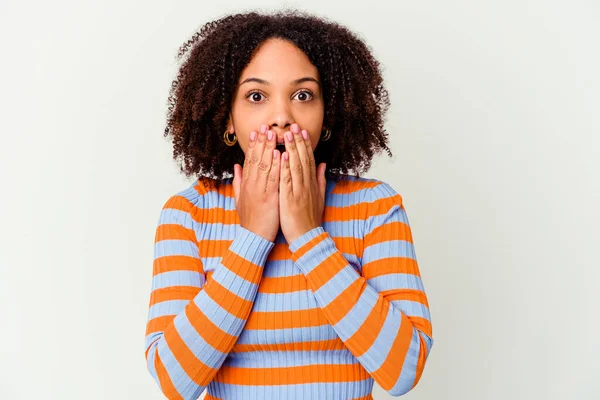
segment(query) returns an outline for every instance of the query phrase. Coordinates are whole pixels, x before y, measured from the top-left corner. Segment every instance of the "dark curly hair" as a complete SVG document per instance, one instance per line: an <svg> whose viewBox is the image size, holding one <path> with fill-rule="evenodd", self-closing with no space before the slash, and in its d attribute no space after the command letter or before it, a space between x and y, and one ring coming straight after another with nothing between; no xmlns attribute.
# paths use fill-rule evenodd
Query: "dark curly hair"
<svg viewBox="0 0 600 400"><path fill-rule="evenodd" d="M327 177L337 181L351 170L358 176L369 169L374 155L384 149L392 156L387 144L387 134L384 128L384 117L390 104L378 63L371 53L370 48L354 33L337 23L297 10L285 10L267 14L252 12L233 14L207 23L181 47L177 56L178 61L190 50L190 54L183 63L169 93L167 123L164 135L173 139L173 159L182 161L181 170L188 177L194 175L214 181L232 176L234 163L243 165L244 154L239 145L229 147L224 143L223 136L240 75L261 43L271 38L286 39L304 52L321 75L324 101L324 126L331 130L331 139L320 142L315 150L315 163L327 162Z"/></svg>

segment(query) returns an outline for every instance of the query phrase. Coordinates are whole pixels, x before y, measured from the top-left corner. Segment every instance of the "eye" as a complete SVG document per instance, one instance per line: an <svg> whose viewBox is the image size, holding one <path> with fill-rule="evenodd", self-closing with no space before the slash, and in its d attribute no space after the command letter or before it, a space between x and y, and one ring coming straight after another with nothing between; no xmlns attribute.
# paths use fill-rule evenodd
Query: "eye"
<svg viewBox="0 0 600 400"><path fill-rule="evenodd" d="M256 103L260 101L260 96L263 96L263 94L257 91L250 91L246 96L247 99L252 99L250 100L252 103ZM257 98L258 96L258 100Z"/></svg>
<svg viewBox="0 0 600 400"><path fill-rule="evenodd" d="M262 100L261 97L266 97L259 91L254 90L246 94L245 98L249 100L252 103L258 103ZM308 90L302 90L297 93L295 97L302 102L307 102L313 99L314 97L313 93Z"/></svg>
<svg viewBox="0 0 600 400"><path fill-rule="evenodd" d="M303 102L310 101L313 97L313 93L307 90L302 90L298 92L297 96L302 94L304 99L298 99ZM308 99L306 99L306 97L307 95L311 97Z"/></svg>

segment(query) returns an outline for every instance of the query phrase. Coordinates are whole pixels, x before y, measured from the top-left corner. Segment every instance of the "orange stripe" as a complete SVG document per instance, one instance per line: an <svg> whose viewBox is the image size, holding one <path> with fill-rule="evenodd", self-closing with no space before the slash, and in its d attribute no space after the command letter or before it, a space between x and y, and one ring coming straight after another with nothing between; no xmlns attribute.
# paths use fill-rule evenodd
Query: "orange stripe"
<svg viewBox="0 0 600 400"><path fill-rule="evenodd" d="M361 356L369 349L376 339L380 332L383 326L389 310L390 303L385 301L381 295L374 305L368 316L355 333L345 341L346 346L351 349L353 354L357 357Z"/></svg>
<svg viewBox="0 0 600 400"><path fill-rule="evenodd" d="M358 398L354 398L350 400L373 400L372 394L367 394L369 395Z"/></svg>
<svg viewBox="0 0 600 400"><path fill-rule="evenodd" d="M368 285L364 279L358 278L324 308L324 312L328 319L331 325L337 324L353 307L358 301L360 297Z"/></svg>
<svg viewBox="0 0 600 400"><path fill-rule="evenodd" d="M296 251L292 256L294 262L303 256L314 247L316 246L328 236L330 235L325 231L310 240L298 249Z"/></svg>
<svg viewBox="0 0 600 400"><path fill-rule="evenodd" d="M155 355L155 367L156 371L160 384L162 392L170 399L179 399L183 400L183 397L179 395L170 378L161 360L157 351Z"/></svg>
<svg viewBox="0 0 600 400"><path fill-rule="evenodd" d="M215 280L212 280L204 285L204 289L211 299L229 313L240 319L246 319L253 305L253 301L249 301L241 297L230 291Z"/></svg>
<svg viewBox="0 0 600 400"><path fill-rule="evenodd" d="M419 356L416 368L416 374L414 382L411 388L414 388L417 384L421 378L424 367L426 360L426 354L427 350L425 342L421 334L419 334L420 348L419 352Z"/></svg>
<svg viewBox="0 0 600 400"><path fill-rule="evenodd" d="M246 281L259 285L262 275L263 267L253 263L238 255L232 251L228 251L223 257L221 263L224 266Z"/></svg>
<svg viewBox="0 0 600 400"><path fill-rule="evenodd" d="M312 351L335 350L348 350L341 338L337 337L333 339L320 341L314 341L292 342L280 343L260 344L260 346L253 344L244 344L236 343L230 353L249 352L255 352L259 347L261 351Z"/></svg>
<svg viewBox="0 0 600 400"><path fill-rule="evenodd" d="M174 319L175 315L168 315L154 318L148 321L146 328L146 336L152 333L164 331L171 321Z"/></svg>
<svg viewBox="0 0 600 400"><path fill-rule="evenodd" d="M419 290L411 289L392 289L379 292L389 301L398 300L404 300L417 302L422 304L429 308L428 300L424 292Z"/></svg>
<svg viewBox="0 0 600 400"><path fill-rule="evenodd" d="M376 187L382 183L375 181L349 180L342 180L337 182L333 189L332 188L331 194L340 194L345 195L354 193L364 189Z"/></svg>
<svg viewBox="0 0 600 400"><path fill-rule="evenodd" d="M187 286L172 286L154 290L151 294L150 302L150 306L157 304L164 301L177 300L191 300L199 293L201 289L197 287Z"/></svg>
<svg viewBox="0 0 600 400"><path fill-rule="evenodd" d="M165 208L171 208L180 210L189 213L196 222L209 223L222 223L239 224L239 216L236 210L227 210L218 207L212 208L209 211L196 206L183 196L175 195L165 204ZM371 215L377 215L376 209L382 213L387 212L392 204L402 204L402 198L400 194L396 195L369 203L365 202L345 207L326 207L326 211L324 214L324 221L350 221L354 219L356 215L364 216ZM363 189L375 187L381 184L381 182L364 182L340 181L336 185L330 194L350 194ZM232 196L232 187L224 185L216 192L227 198ZM204 185L200 184L195 186L196 191L202 196L210 191ZM367 208L372 212L367 215ZM335 215L336 219L332 219Z"/></svg>
<svg viewBox="0 0 600 400"><path fill-rule="evenodd" d="M427 318L412 316L407 317L410 319L414 327L419 330L423 332L429 336L432 337L432 327L431 323Z"/></svg>
<svg viewBox="0 0 600 400"><path fill-rule="evenodd" d="M417 262L414 259L405 257L392 257L388 258L384 258L375 260L364 264L362 268L362 274L365 279L369 279L388 274L400 273L411 274L420 277L420 273Z"/></svg>
<svg viewBox="0 0 600 400"><path fill-rule="evenodd" d="M409 348L413 333L413 327L410 321L406 315L402 314L401 326L386 358L381 367L372 373L373 376L384 390L391 390L397 381L403 366L405 358Z"/></svg>
<svg viewBox="0 0 600 400"><path fill-rule="evenodd" d="M155 239L155 243L164 240L185 240L193 242L195 244L197 244L194 230L186 228L184 226L177 224L162 224L157 226L156 230Z"/></svg>
<svg viewBox="0 0 600 400"><path fill-rule="evenodd" d="M197 384L201 386L207 386L216 372L216 370L203 363L200 359L198 359L183 340L176 329L170 329L165 331L164 338L169 348L182 368L191 379ZM204 379L199 379L199 377L204 377Z"/></svg>
<svg viewBox="0 0 600 400"><path fill-rule="evenodd" d="M320 326L329 324L329 322L323 313L322 309L317 307L310 309L287 311L277 311L259 312L253 311L249 316L244 328L246 330L282 329Z"/></svg>
<svg viewBox="0 0 600 400"><path fill-rule="evenodd" d="M292 367L262 368L245 368L222 366L213 381L231 384L246 385L282 385L308 383L323 382L349 382L367 379L370 377L364 368L359 364L317 364L311 365Z"/></svg>
<svg viewBox="0 0 600 400"><path fill-rule="evenodd" d="M199 249L199 253L204 257L219 257L223 255L230 246L232 242L232 240L203 239L198 242Z"/></svg>
<svg viewBox="0 0 600 400"><path fill-rule="evenodd" d="M223 400L223 399L213 396L207 392L204 398L204 400Z"/></svg>
<svg viewBox="0 0 600 400"><path fill-rule="evenodd" d="M153 276L164 272L179 271L191 271L203 273L203 263L198 259L190 256L174 255L167 256L159 257L153 260Z"/></svg>
<svg viewBox="0 0 600 400"><path fill-rule="evenodd" d="M413 238L412 233L408 225L400 221L392 221L394 222L389 222L382 225L378 226L364 236L364 241L370 245L393 240L401 240L413 243Z"/></svg>
<svg viewBox="0 0 600 400"><path fill-rule="evenodd" d="M196 304L192 302L186 308L186 316L197 332L207 343L217 350L223 353L228 354L231 348L238 338L229 334L221 329L211 320L206 316L202 310L198 308Z"/></svg>
<svg viewBox="0 0 600 400"><path fill-rule="evenodd" d="M209 210L205 210L204 215L202 215L202 223L214 224L218 223L235 224L240 224L239 216L237 210L233 209L227 210L221 207L213 207Z"/></svg>
<svg viewBox="0 0 600 400"><path fill-rule="evenodd" d="M310 286L313 291L316 291L330 280L340 271L346 267L349 263L340 252L334 252L324 260L306 275L307 281L310 281Z"/></svg>

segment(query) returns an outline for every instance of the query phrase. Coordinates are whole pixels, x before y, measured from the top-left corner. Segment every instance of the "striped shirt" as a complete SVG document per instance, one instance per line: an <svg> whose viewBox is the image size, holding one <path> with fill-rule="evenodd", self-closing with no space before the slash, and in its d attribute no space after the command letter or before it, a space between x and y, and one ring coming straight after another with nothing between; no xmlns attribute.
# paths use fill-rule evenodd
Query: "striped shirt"
<svg viewBox="0 0 600 400"><path fill-rule="evenodd" d="M288 245L280 229L274 243L239 225L231 178L224 179L221 188L211 188L200 179L167 200L162 209L156 230L152 281L145 341L147 368L162 392L168 399L197 399L207 389L205 399L370 399L375 380L391 396L399 396L411 390L419 381L433 343L429 306L420 274L410 227L401 196L387 183L374 179L345 175L339 182L328 179L322 225L307 232Z"/></svg>

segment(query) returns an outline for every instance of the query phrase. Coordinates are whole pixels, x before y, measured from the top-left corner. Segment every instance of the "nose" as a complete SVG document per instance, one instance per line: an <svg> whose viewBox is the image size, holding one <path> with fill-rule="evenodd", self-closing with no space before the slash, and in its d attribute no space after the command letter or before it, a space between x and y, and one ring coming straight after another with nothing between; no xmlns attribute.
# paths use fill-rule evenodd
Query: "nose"
<svg viewBox="0 0 600 400"><path fill-rule="evenodd" d="M271 101L272 107L269 117L267 122L272 130L278 135L282 135L285 131L289 130L291 125L294 121L291 109L291 104L285 99L280 99Z"/></svg>

